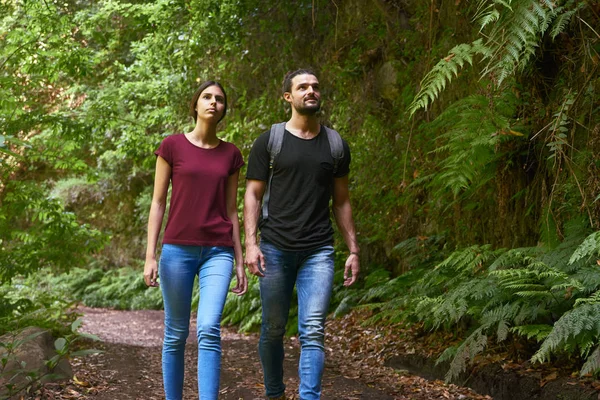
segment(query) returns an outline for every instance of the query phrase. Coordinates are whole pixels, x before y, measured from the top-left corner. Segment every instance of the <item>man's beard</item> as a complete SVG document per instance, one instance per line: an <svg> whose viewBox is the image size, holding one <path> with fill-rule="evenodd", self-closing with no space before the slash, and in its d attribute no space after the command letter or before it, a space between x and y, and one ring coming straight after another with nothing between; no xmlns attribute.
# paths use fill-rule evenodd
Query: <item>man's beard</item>
<svg viewBox="0 0 600 400"><path fill-rule="evenodd" d="M295 104L295 108L299 115L310 116L317 114L320 110L320 100L316 99L312 100L316 100L316 104L312 105L306 105L304 101L303 101L299 104Z"/></svg>

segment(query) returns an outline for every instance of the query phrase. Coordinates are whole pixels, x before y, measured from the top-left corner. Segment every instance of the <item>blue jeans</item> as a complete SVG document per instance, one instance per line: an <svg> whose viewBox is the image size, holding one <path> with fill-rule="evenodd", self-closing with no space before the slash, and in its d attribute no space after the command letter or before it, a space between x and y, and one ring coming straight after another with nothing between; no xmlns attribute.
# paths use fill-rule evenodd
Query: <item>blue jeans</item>
<svg viewBox="0 0 600 400"><path fill-rule="evenodd" d="M198 356L198 390L200 399L218 399L221 353L220 320L232 276L234 253L231 247L206 247L163 244L159 267L160 285L162 291L165 314L165 324L162 357L163 378L166 400L182 400L184 373L184 355L186 340L189 333L189 327L193 287L195 276L199 276L199 300L197 318Z"/></svg>
<svg viewBox="0 0 600 400"><path fill-rule="evenodd" d="M260 279L260 290L262 306L262 321L259 350L264 376L264 381L267 397L273 398L283 395L285 391L283 380L283 361L284 357L283 338L287 322L294 285L296 285L298 297L298 327L301 350L299 369L300 386L299 391L301 400L319 399L321 394L321 382L323 373L325 356L324 345L324 327L332 291L334 271L334 249L330 244L311 251L284 251L263 240L259 246L265 258L266 267L265 276Z"/></svg>

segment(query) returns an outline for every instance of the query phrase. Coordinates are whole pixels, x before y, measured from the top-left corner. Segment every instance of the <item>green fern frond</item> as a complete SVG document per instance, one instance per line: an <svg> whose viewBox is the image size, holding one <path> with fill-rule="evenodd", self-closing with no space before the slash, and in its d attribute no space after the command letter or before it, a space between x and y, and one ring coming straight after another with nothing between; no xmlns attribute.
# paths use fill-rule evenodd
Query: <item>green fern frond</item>
<svg viewBox="0 0 600 400"><path fill-rule="evenodd" d="M438 97L440 93L453 78L457 76L459 71L466 64L473 65L473 57L477 55L485 56L489 54L489 49L483 45L482 39L478 39L470 44L461 44L456 46L450 50L448 56L440 60L433 68L423 79L420 84L421 88L415 97L409 108L409 112L411 116L418 110L422 108L426 110L431 103Z"/></svg>
<svg viewBox="0 0 600 400"><path fill-rule="evenodd" d="M552 299L553 297L552 293L544 289L534 290L524 290L516 291L514 294L517 296L525 298L532 300L533 299Z"/></svg>
<svg viewBox="0 0 600 400"><path fill-rule="evenodd" d="M397 298L399 293L407 293L414 284L423 274L423 270L415 269L403 274L384 283L381 283L368 288L362 295L358 301L361 305L375 300L377 301L382 300L392 300Z"/></svg>
<svg viewBox="0 0 600 400"><path fill-rule="evenodd" d="M361 324L365 326L372 326L377 324L388 325L392 325L406 321L412 314L412 311L408 310L406 298L400 296L400 298L382 303L377 303L365 305L357 306L357 308L364 308L373 310L377 310Z"/></svg>
<svg viewBox="0 0 600 400"><path fill-rule="evenodd" d="M506 303L492 309L483 312L480 323L482 328L488 329L497 325L505 321L513 321L519 313L522 305L518 302L512 302L510 303Z"/></svg>
<svg viewBox="0 0 600 400"><path fill-rule="evenodd" d="M498 86L516 71L526 68L536 51L545 33L557 17L562 14L563 8L556 7L552 2L533 0L521 0L514 2L512 9L505 9L487 35L488 39L487 46L493 49L491 57L487 57L488 63L482 75L495 75Z"/></svg>
<svg viewBox="0 0 600 400"><path fill-rule="evenodd" d="M548 361L553 353L561 351L568 351L576 348L580 348L580 354L585 355L586 350L597 344L600 337L600 303L593 304L584 304L573 309L564 314L555 324L553 329L532 358L533 362L540 362Z"/></svg>
<svg viewBox="0 0 600 400"><path fill-rule="evenodd" d="M488 340L487 336L483 334L483 330L480 328L474 331L470 336L466 338L458 348L455 355L450 364L450 367L445 377L446 382L454 381L459 375L460 373L464 372L469 361L472 362L476 356L482 352L487 345Z"/></svg>
<svg viewBox="0 0 600 400"><path fill-rule="evenodd" d="M434 268L437 270L442 269L446 269L457 272L473 271L482 267L482 265L495 255L495 252L492 250L490 245L484 245L482 246L477 245L456 251L451 254L443 261Z"/></svg>
<svg viewBox="0 0 600 400"><path fill-rule="evenodd" d="M498 323L498 324L496 332L497 341L500 342L505 341L510 331L510 329L507 321L503 320Z"/></svg>
<svg viewBox="0 0 600 400"><path fill-rule="evenodd" d="M600 231L597 231L587 237L575 251L572 255L569 260L569 264L572 264L576 262L585 258L589 258L593 256L600 256Z"/></svg>
<svg viewBox="0 0 600 400"><path fill-rule="evenodd" d="M600 290L598 290L590 296L585 298L580 298L575 301L575 307L580 306L586 304L590 305L591 304L600 304Z"/></svg>
<svg viewBox="0 0 600 400"><path fill-rule="evenodd" d="M435 363L436 366L445 362L452 361L450 360L454 359L457 353L459 346L451 346L447 348L446 348L438 358Z"/></svg>
<svg viewBox="0 0 600 400"><path fill-rule="evenodd" d="M500 14L498 10L494 9L493 9L488 12L480 16L477 20L478 25L480 25L480 31L481 31L489 24L495 23L500 18Z"/></svg>
<svg viewBox="0 0 600 400"><path fill-rule="evenodd" d="M549 334L553 328L551 325L543 324L535 324L531 325L524 325L516 326L511 328L511 332L515 333L528 339L534 339L539 342L545 339Z"/></svg>
<svg viewBox="0 0 600 400"><path fill-rule="evenodd" d="M552 39L555 39L559 34L563 32L570 22L574 14L578 12L582 8L584 7L584 2L580 2L573 10L564 11L565 7L561 7L557 10L559 14L553 23L550 32Z"/></svg>
<svg viewBox="0 0 600 400"><path fill-rule="evenodd" d="M516 268L523 267L529 264L537 255L541 254L541 249L538 247L528 247L524 248L517 248L508 250L498 256L498 258L490 265L489 270L492 271L509 268Z"/></svg>
<svg viewBox="0 0 600 400"><path fill-rule="evenodd" d="M593 374L597 374L600 369L600 346L598 346L587 359L580 371L581 375Z"/></svg>
<svg viewBox="0 0 600 400"><path fill-rule="evenodd" d="M482 187L495 176L497 161L502 157L502 153L498 151L499 145L508 140L516 140L515 136L503 134L511 131L511 121L496 104L502 104L508 108L516 107L517 100L513 94L503 93L496 98L490 99L481 95L470 96L454 103L443 112L438 118L427 126L433 130L439 131L440 144L433 152L440 155L441 160L438 165L438 171L428 186L435 191L436 196L442 197L451 192L455 198L460 194Z"/></svg>

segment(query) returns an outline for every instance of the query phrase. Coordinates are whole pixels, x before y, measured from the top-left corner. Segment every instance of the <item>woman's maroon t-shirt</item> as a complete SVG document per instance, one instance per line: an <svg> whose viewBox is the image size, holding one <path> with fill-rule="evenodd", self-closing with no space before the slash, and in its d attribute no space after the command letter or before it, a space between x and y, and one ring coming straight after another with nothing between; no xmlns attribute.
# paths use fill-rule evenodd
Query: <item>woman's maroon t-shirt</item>
<svg viewBox="0 0 600 400"><path fill-rule="evenodd" d="M232 232L232 223L227 214L226 199L227 181L244 163L241 153L235 145L222 141L215 148L205 149L195 146L182 133L165 137L155 154L167 161L171 168L171 182L172 188L169 213L163 243L171 244L201 246L233 246Z"/></svg>

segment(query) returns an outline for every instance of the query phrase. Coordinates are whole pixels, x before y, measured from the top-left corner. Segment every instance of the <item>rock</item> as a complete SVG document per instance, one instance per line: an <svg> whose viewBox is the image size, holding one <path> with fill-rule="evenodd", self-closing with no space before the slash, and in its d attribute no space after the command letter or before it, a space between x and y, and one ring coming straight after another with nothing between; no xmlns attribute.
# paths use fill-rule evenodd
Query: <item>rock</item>
<svg viewBox="0 0 600 400"><path fill-rule="evenodd" d="M376 82L375 83L375 88L379 96L387 100L394 100L399 94L399 90L397 85L398 81L398 71L400 67L400 63L397 61L388 61L381 66L377 72Z"/></svg>
<svg viewBox="0 0 600 400"><path fill-rule="evenodd" d="M25 386L33 379L39 378L42 383L46 382L72 378L73 374L71 367L67 359L63 358L52 371L46 366L46 361L49 360L57 354L54 346L54 339L48 331L37 327L29 327L16 334L10 333L0 336L0 342L6 345L20 341L24 341L15 348L13 352L9 355L6 346L0 346L0 359L7 359L7 363L3 369L0 363L0 398L7 393L6 385L11 384L18 388Z"/></svg>

